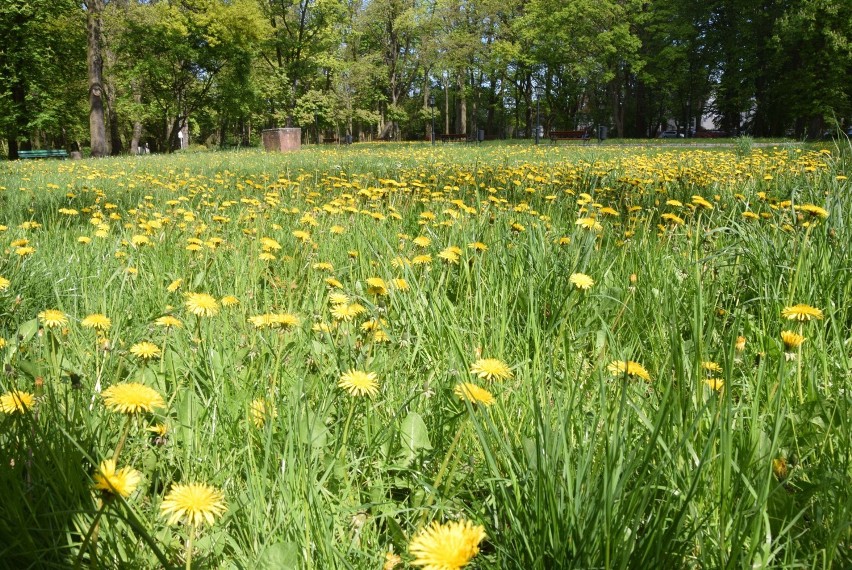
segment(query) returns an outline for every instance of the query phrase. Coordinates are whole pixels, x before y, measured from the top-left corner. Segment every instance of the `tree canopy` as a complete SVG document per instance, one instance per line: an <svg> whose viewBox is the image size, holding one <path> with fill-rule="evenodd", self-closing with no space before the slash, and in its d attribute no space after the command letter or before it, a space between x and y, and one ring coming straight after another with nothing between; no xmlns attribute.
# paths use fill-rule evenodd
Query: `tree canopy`
<svg viewBox="0 0 852 570"><path fill-rule="evenodd" d="M433 114L437 130L463 134L481 129L492 138L532 136L537 112L544 129L574 129L605 124L621 137L654 137L661 128L690 129L710 119L718 130L761 136L817 136L831 127L849 128L852 111L852 3L840 0L93 0L84 4L62 0L9 0L0 4L0 129L5 153L14 158L19 147L92 147L94 155L148 147L162 152L177 149L184 131L195 144L256 145L262 128L301 125L305 137L429 139Z"/></svg>

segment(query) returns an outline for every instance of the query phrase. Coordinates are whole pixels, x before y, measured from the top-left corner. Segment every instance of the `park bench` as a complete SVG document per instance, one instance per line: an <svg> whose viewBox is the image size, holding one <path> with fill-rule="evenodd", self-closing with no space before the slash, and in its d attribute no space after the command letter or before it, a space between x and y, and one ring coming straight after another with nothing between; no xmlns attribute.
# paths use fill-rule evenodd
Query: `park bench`
<svg viewBox="0 0 852 570"><path fill-rule="evenodd" d="M551 141L554 143L560 140L581 140L585 142L590 141L590 135L588 131L583 130L561 131L552 130L549 134Z"/></svg>
<svg viewBox="0 0 852 570"><path fill-rule="evenodd" d="M439 134L438 136L442 143L453 142L467 142L468 138L468 135L464 133L446 133L444 134Z"/></svg>
<svg viewBox="0 0 852 570"><path fill-rule="evenodd" d="M68 154L66 150L62 149L48 149L44 150L18 150L18 158L22 160L35 159L40 159L53 158L64 159L68 158Z"/></svg>

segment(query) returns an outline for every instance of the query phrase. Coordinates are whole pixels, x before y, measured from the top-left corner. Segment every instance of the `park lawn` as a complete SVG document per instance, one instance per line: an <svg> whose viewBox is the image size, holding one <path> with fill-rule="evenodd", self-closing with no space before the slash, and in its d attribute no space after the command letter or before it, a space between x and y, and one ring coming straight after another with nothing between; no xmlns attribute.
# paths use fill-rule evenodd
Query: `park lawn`
<svg viewBox="0 0 852 570"><path fill-rule="evenodd" d="M429 562L411 542L428 524L467 521L484 532L464 545L434 547L438 559L483 568L843 567L852 563L849 351L852 304L849 149L807 147L634 149L589 145L413 144L312 148L286 155L241 151L76 161L0 163L0 515L0 557L14 567L131 566L366 568ZM174 490L199 492L183 504Z"/></svg>

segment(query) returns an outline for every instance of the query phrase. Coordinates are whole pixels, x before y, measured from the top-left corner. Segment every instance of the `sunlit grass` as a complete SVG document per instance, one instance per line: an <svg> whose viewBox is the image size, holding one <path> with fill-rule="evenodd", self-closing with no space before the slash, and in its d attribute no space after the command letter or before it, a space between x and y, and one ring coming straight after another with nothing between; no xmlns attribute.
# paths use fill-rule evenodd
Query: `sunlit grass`
<svg viewBox="0 0 852 570"><path fill-rule="evenodd" d="M409 542L432 523L465 520L485 534L458 534L460 557L484 568L620 567L842 567L850 564L849 351L852 296L848 151L778 146L737 154L731 149L626 149L591 145L359 145L343 148L309 148L290 156L247 151L77 162L29 162L0 164L0 393L1 558L13 567L91 565L235 567L378 568L388 561L412 562ZM193 522L179 522L166 494L189 484L212 490L210 503L180 503ZM116 473L141 473L141 483L111 494L98 470L105 460ZM102 393L124 384L135 386L119 411Z"/></svg>

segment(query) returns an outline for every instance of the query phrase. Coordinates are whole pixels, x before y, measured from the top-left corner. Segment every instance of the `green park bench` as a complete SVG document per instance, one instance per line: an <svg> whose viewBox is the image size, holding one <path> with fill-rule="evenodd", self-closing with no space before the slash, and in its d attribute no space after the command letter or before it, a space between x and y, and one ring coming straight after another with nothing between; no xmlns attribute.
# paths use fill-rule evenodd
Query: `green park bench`
<svg viewBox="0 0 852 570"><path fill-rule="evenodd" d="M22 160L35 159L45 159L50 158L67 159L68 155L67 151L63 149L47 149L43 150L18 150L18 158Z"/></svg>

